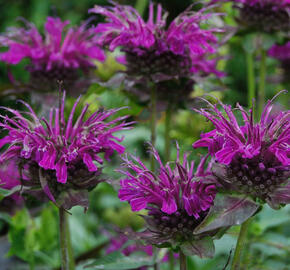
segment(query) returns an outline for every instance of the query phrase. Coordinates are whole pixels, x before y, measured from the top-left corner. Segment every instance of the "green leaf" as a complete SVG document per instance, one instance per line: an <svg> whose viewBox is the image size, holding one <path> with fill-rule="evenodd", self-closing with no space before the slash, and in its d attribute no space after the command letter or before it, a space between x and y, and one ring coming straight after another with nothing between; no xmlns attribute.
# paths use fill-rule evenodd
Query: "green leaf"
<svg viewBox="0 0 290 270"><path fill-rule="evenodd" d="M102 258L96 260L92 263L83 267L86 269L95 269L110 270L114 270L118 269L119 270L136 269L143 266L149 266L154 264L152 257L147 256L145 253L141 252L135 253L130 256L126 257L122 253L117 251L110 254Z"/></svg>
<svg viewBox="0 0 290 270"><path fill-rule="evenodd" d="M198 256L201 258L213 258L215 251L215 249L213 241L211 237L207 236L199 240L188 242L183 243L180 247L183 253L187 256L197 255Z"/></svg>
<svg viewBox="0 0 290 270"><path fill-rule="evenodd" d="M214 204L211 208L207 216L199 226L195 229L194 234L198 234L209 231L224 227L227 227L235 225L239 225L252 216L259 209L259 205L249 198L236 195L218 194L214 200Z"/></svg>
<svg viewBox="0 0 290 270"><path fill-rule="evenodd" d="M0 188L0 200L1 200L6 197L11 195L16 192L20 190L21 186L15 186L14 188L10 189L6 189Z"/></svg>

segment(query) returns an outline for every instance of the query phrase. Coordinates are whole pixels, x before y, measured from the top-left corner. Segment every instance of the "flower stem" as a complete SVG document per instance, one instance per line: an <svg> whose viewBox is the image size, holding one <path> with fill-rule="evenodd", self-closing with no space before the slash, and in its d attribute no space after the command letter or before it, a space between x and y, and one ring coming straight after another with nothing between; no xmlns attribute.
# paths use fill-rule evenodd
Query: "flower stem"
<svg viewBox="0 0 290 270"><path fill-rule="evenodd" d="M246 220L241 226L237 242L233 259L231 267L231 270L239 270L240 268L241 257L243 248L244 248L246 239L247 239L247 232L252 219L251 218L247 220Z"/></svg>
<svg viewBox="0 0 290 270"><path fill-rule="evenodd" d="M181 250L179 254L180 266L180 270L187 270L187 259L183 252Z"/></svg>
<svg viewBox="0 0 290 270"><path fill-rule="evenodd" d="M170 134L172 115L171 105L169 103L166 111L165 120L165 158L166 162L170 160L170 138Z"/></svg>
<svg viewBox="0 0 290 270"><path fill-rule="evenodd" d="M169 250L169 270L174 270L174 260L175 262L174 257L174 252L171 250Z"/></svg>
<svg viewBox="0 0 290 270"><path fill-rule="evenodd" d="M260 69L260 73L258 97L258 112L257 116L258 118L261 114L263 110L265 99L265 91L266 73L266 51L263 49L261 49L261 54Z"/></svg>
<svg viewBox="0 0 290 270"><path fill-rule="evenodd" d="M247 63L247 72L248 90L248 105L249 109L253 105L252 103L255 98L255 80L254 63L254 59L253 61L254 54L250 52L248 52L246 53Z"/></svg>
<svg viewBox="0 0 290 270"><path fill-rule="evenodd" d="M157 104L156 89L154 85L152 85L151 88L151 143L153 147L155 147L156 139L156 131L157 113ZM155 159L152 153L151 158L151 170L154 171L155 169Z"/></svg>
<svg viewBox="0 0 290 270"><path fill-rule="evenodd" d="M60 238L61 258L61 264L62 270L74 270L75 268L73 256L72 251L70 236L70 233L67 213L66 212L63 208L59 208L59 218Z"/></svg>

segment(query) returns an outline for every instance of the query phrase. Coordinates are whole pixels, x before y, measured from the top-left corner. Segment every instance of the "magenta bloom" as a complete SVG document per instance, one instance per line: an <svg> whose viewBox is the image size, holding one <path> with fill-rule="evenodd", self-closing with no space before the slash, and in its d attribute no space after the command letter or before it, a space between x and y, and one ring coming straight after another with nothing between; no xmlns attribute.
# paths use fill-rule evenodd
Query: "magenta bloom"
<svg viewBox="0 0 290 270"><path fill-rule="evenodd" d="M0 168L0 188L10 190L12 191L21 185L20 180L18 168L16 163L13 159L11 162L2 164ZM19 193L20 189L16 189L14 193L8 196L1 200L0 208L1 210L6 209L10 212L23 205L23 201Z"/></svg>
<svg viewBox="0 0 290 270"><path fill-rule="evenodd" d="M216 192L216 188L209 172L204 170L205 158L203 158L194 174L194 162L188 163L186 155L184 156L182 164L178 158L173 169L169 164L163 165L157 152L153 149L153 154L159 164L159 172L155 174L146 167L139 158L132 157L133 161L126 158L124 160L124 166L129 170L120 172L127 177L121 181L121 188L119 191L119 198L123 201L129 201L133 211L137 211L144 209L148 209L148 215L144 216L149 228L149 235L146 235L146 239L152 244L172 243L174 242L181 246L186 242L190 242L194 240L193 230L199 225L209 212L215 198ZM202 238L200 235L198 239ZM197 254L201 256L206 255Z"/></svg>
<svg viewBox="0 0 290 270"><path fill-rule="evenodd" d="M213 123L216 129L201 135L201 139L194 143L192 147L207 147L210 154L214 157L216 162L213 168L213 172L218 178L219 183L226 189L235 191L239 193L251 195L254 198L258 198L263 201L269 203L274 209L281 204L286 204L290 202L290 184L289 180L290 156L290 111L282 111L273 119L270 118L270 113L273 106L272 100L267 102L259 122L254 124L252 109L248 114L238 103L237 108L241 114L245 124L239 125L233 113L231 106L222 104L225 115L218 109L217 105L213 105L209 103L209 110L203 109L196 111L203 115Z"/></svg>
<svg viewBox="0 0 290 270"><path fill-rule="evenodd" d="M205 14L206 8L200 10L196 12L187 10L178 16L167 26L166 21L167 13L164 13L160 4L158 4L156 14L154 14L154 5L152 2L149 7L149 18L145 22L135 9L129 6L122 6L112 2L114 6L103 7L99 6L95 6L90 12L103 15L106 19L106 23L101 23L96 27L95 31L99 39L99 43L113 52L118 46L125 54L123 61L127 67L127 73L129 80L143 85L149 82L159 83L163 81L180 79L181 78L189 78L193 75L206 75L213 73L219 76L223 75L215 69L216 60L213 59L209 60L208 56L216 53L218 45L218 38L214 35L222 30L215 28L204 29L202 26L207 23L208 19L214 15L211 13ZM180 93L176 95L172 90L166 92L167 99L172 91L173 96L171 100L176 101L176 96L180 97ZM177 87L179 90L183 87Z"/></svg>
<svg viewBox="0 0 290 270"><path fill-rule="evenodd" d="M255 30L264 31L266 32L281 31L289 32L290 18L289 14L290 10L290 0L230 0L236 4L236 6L240 11L239 21L243 24Z"/></svg>
<svg viewBox="0 0 290 270"><path fill-rule="evenodd" d="M289 41L284 45L273 45L271 49L268 52L269 56L270 56L279 60L283 62L285 61L289 61L290 63L290 41Z"/></svg>
<svg viewBox="0 0 290 270"><path fill-rule="evenodd" d="M268 52L268 55L271 57L276 59L280 61L281 68L282 68L284 72L284 76L282 78L283 81L287 82L289 81L290 67L290 41L289 41L284 45L276 45L272 46Z"/></svg>
<svg viewBox="0 0 290 270"><path fill-rule="evenodd" d="M18 159L18 165L22 172L22 184L28 185L33 184L40 184L43 190L51 201L55 201L55 199L63 189L70 188L74 190L91 188L95 186L98 181L98 177L101 172L100 164L104 163L103 162L102 154L107 161L115 151L119 154L124 153L124 147L119 144L121 140L112 134L118 131L123 130L128 128L129 123L123 122L127 117L120 117L110 121L104 121L118 110L99 110L86 117L90 105L86 105L75 122L73 121L76 108L79 102L79 98L75 103L67 121L64 119L65 95L64 93L60 108L52 108L48 120L38 117L28 104L23 102L29 111L24 114L12 109L6 108L7 112L11 113L15 117L2 116L4 121L0 126L9 132L7 136L0 140L0 147L7 144L10 145L1 156L1 162L12 159ZM27 114L29 118L23 117Z"/></svg>
<svg viewBox="0 0 290 270"><path fill-rule="evenodd" d="M26 22L26 28L11 28L4 34L0 35L0 46L8 47L8 51L4 52L0 54L0 60L13 65L18 64L22 59L26 58L30 60L28 68L31 74L32 79L39 80L39 77L44 77L48 81L53 79L55 83L58 80L70 81L76 79L73 77L79 77L78 72L81 71L85 72L95 66L94 61L104 61L105 55L101 48L97 45L98 41L96 35L94 35L94 28L89 28L84 24L78 27L72 27L65 30L65 28L69 23L69 21L63 21L59 18L48 17L44 27L45 31L44 36L41 35L35 26L31 23ZM41 85L45 85L43 82Z"/></svg>
<svg viewBox="0 0 290 270"><path fill-rule="evenodd" d="M145 245L141 243L135 238L136 235L137 234L130 229L123 233L121 232L114 236L110 236L110 242L106 249L106 253L109 254L116 251L121 251L123 255L128 256L129 256L137 252L142 252L153 259L153 246L151 245ZM162 262L166 262L169 261L169 253L166 253L162 259ZM141 266L143 267L136 268L136 270L145 270L150 269L146 266ZM175 253L173 257L178 258L178 254ZM131 243L129 242L131 239Z"/></svg>

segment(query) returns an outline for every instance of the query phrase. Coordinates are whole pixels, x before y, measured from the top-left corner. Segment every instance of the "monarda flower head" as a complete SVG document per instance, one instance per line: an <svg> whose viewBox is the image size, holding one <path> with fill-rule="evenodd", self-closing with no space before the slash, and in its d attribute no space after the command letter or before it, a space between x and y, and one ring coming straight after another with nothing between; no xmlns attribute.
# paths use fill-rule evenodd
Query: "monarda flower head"
<svg viewBox="0 0 290 270"><path fill-rule="evenodd" d="M235 3L234 5L240 12L238 19L240 22L242 24L248 28L264 32L275 32L279 31L288 32L290 29L290 18L289 14L290 10L290 0L230 0Z"/></svg>
<svg viewBox="0 0 290 270"><path fill-rule="evenodd" d="M214 183L213 175L209 171L204 169L206 158L202 159L194 173L194 162L188 163L186 153L181 164L179 157L176 162L163 165L156 150L153 149L153 154L159 165L159 169L158 173L152 172L144 165L140 159L132 156L132 160L124 159L124 166L128 170L120 170L126 177L121 180L121 187L119 191L119 198L123 201L128 201L133 211L138 211L144 209L148 209L148 214L144 218L148 226L148 230L144 232L144 239L151 244L155 244L162 247L166 246L170 246L176 249L180 248L187 254L196 254L201 257L212 257L214 252L214 248L211 236L215 235L221 227L236 224L236 216L233 215L231 219L227 219L232 223L225 223L221 220L214 224L212 214L219 216L214 209L214 202L216 195L216 187ZM203 223L214 225L206 228L202 226ZM243 216L239 215L240 220L244 220ZM218 207L224 210L224 206ZM223 215L227 218L227 214ZM206 221L210 218L210 222Z"/></svg>
<svg viewBox="0 0 290 270"><path fill-rule="evenodd" d="M289 41L284 45L273 45L268 52L268 55L271 57L276 59L280 61L282 69L283 69L284 73L284 78L282 78L286 81L289 81L290 67L290 41Z"/></svg>
<svg viewBox="0 0 290 270"><path fill-rule="evenodd" d="M274 117L270 115L273 104L273 100L269 100L265 107L258 123L254 123L252 109L248 112L237 103L237 111L241 113L244 122L243 125L239 125L237 120L230 105L220 104L225 113L224 115L216 106L209 103L209 110L205 109L195 110L203 115L213 123L216 129L201 135L201 139L193 144L193 148L203 147L207 147L210 154L214 157L215 161L212 170L222 188L229 191L234 191L238 193L251 196L252 198L261 202L267 202L272 208L277 208L282 204L288 204L290 201L290 184L289 180L290 172L290 111L282 111Z"/></svg>
<svg viewBox="0 0 290 270"><path fill-rule="evenodd" d="M113 51L119 46L124 53L123 63L127 66L127 80L131 83L127 84L137 86L136 94L148 100L150 93L151 83L157 84L157 95L161 100L165 98L170 101L176 103L187 98L190 92L185 88L185 93L181 93L183 90L182 84L175 85L174 89L164 90L162 86L158 89L158 84L168 80L173 81L178 81L185 78L191 80L192 74L205 75L212 73L218 75L222 74L215 69L215 60L207 58L209 54L214 54L218 46L218 40L215 34L222 31L216 28L204 29L201 25L205 24L213 14L205 13L206 8L200 10L195 12L188 9L177 17L167 27L166 22L167 13L164 13L160 4L157 7L157 13L154 15L154 3L150 4L148 21L144 21L135 9L129 6L122 6L112 2L113 6L107 7L96 6L89 12L100 14L106 17L106 22L98 25L95 30L101 45ZM138 86L142 86L140 90Z"/></svg>
<svg viewBox="0 0 290 270"><path fill-rule="evenodd" d="M0 35L0 45L3 47L8 47L8 51L4 52L0 54L0 60L9 64L16 65L23 59L29 59L30 63L27 68L31 76L31 87L38 88L40 84L47 91L52 91L56 89L56 82L59 80L63 81L67 89L70 89L76 82L80 83L81 73L87 74L90 69L95 67L94 61L104 61L105 55L101 48L97 44L97 38L94 34L94 28L88 28L86 24L76 27L72 27L65 30L65 28L69 23L69 21L63 21L59 18L48 17L44 26L45 30L43 37L32 23L26 22L26 28L11 28L4 34Z"/></svg>
<svg viewBox="0 0 290 270"><path fill-rule="evenodd" d="M121 130L127 129L129 124L124 121L127 117L119 117L114 120L106 121L106 119L118 111L117 109L107 110L100 110L95 112L88 116L89 104L85 105L76 121L74 122L75 111L79 102L79 98L75 103L66 122L65 118L65 92L59 108L52 108L48 119L38 117L29 105L23 102L30 112L22 113L12 109L6 108L7 113L11 113L14 117L2 116L3 121L0 125L2 128L8 131L8 135L0 140L0 147L9 144L8 148L1 156L1 162L12 160L16 160L19 168L21 184L27 189L35 190L39 189L43 191L51 201L55 202L59 206L68 209L75 205L82 205L87 208L88 203L87 192L100 182L101 167L100 166L103 162L102 154L107 161L114 152L121 154L124 152L124 147L117 143L122 140L114 136L114 133Z"/></svg>

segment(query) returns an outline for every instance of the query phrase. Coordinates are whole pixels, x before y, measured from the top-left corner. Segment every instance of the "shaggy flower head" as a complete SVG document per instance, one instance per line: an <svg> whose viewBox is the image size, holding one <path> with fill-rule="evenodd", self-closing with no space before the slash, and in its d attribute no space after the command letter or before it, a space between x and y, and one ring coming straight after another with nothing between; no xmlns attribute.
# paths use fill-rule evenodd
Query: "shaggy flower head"
<svg viewBox="0 0 290 270"><path fill-rule="evenodd" d="M122 6L112 2L113 6L107 7L96 6L89 11L95 13L105 16L107 22L98 24L95 30L101 45L109 48L113 52L118 46L125 54L123 61L127 67L127 74L129 79L144 84L143 80L157 83L163 81L182 78L188 78L194 74L205 75L212 73L218 75L222 75L215 68L215 59L208 60L208 55L216 52L218 40L214 33L221 32L221 30L216 28L204 29L200 27L214 14L205 14L205 8L196 12L187 10L181 14L167 27L166 22L167 13L164 13L160 4L157 7L157 13L154 15L154 6L152 2L149 7L149 16L148 21L144 21L135 9L129 6Z"/></svg>
<svg viewBox="0 0 290 270"><path fill-rule="evenodd" d="M259 122L254 124L252 109L248 113L238 103L237 110L241 113L244 123L242 126L239 125L234 115L230 105L221 104L224 111L225 115L218 109L217 105L213 105L209 103L209 110L203 109L196 111L203 115L213 123L216 129L201 135L202 138L193 144L193 148L203 147L207 147L210 154L214 157L216 162L213 166L213 172L217 177L220 184L228 190L232 190L240 193L250 195L254 198L259 199L270 204L274 209L281 204L286 204L290 202L290 184L289 180L290 172L290 111L281 111L274 119L270 115L273 105L273 100L267 102Z"/></svg>
<svg viewBox="0 0 290 270"><path fill-rule="evenodd" d="M104 157L107 161L115 151L121 155L124 151L124 147L117 143L122 140L114 136L113 133L128 128L129 124L122 121L127 117L120 117L107 122L105 120L119 110L99 110L86 117L88 111L89 105L84 106L83 110L75 122L73 123L75 111L80 99L75 102L67 122L64 117L65 95L64 93L60 108L51 108L49 119L41 118L40 120L29 105L23 102L30 112L22 113L12 109L6 108L7 112L12 114L15 117L1 116L4 121L0 125L9 132L7 136L0 140L0 147L9 143L8 149L2 155L0 161L4 162L11 159L16 160L22 173L21 178L22 185L35 187L37 184L46 194L50 200L55 201L62 191L69 189L73 191L84 190L92 188L100 181L97 176L101 174L101 169L99 165L103 163L102 153L104 153ZM29 118L23 116L28 114Z"/></svg>
<svg viewBox="0 0 290 270"><path fill-rule="evenodd" d="M236 6L240 11L239 21L244 24L248 27L258 30L267 32L280 31L284 31L286 32L290 30L290 18L289 14L290 10L290 0L230 0L236 4Z"/></svg>
<svg viewBox="0 0 290 270"><path fill-rule="evenodd" d="M126 158L124 159L125 163L126 171L119 171L127 177L121 181L121 188L119 192L119 198L123 201L129 201L133 211L138 211L144 209L148 209L148 215L144 217L149 227L150 236L148 241L153 244L161 244L167 242L183 243L194 239L193 231L206 216L213 203L216 193L216 188L211 179L212 175L203 169L206 159L204 157L194 173L194 162L188 163L186 154L184 156L182 164L178 158L173 169L168 162L164 167L157 152L154 148L153 154L160 166L158 174L151 171L136 157L132 157L133 161Z"/></svg>
<svg viewBox="0 0 290 270"><path fill-rule="evenodd" d="M48 17L44 27L46 32L43 37L32 23L26 22L26 28L12 28L8 30L6 34L0 35L0 46L8 47L8 51L0 54L0 60L13 65L18 64L22 59L27 58L31 61L27 68L31 74L31 79L39 81L41 79L47 82L51 80L55 82L58 80L63 80L68 83L71 81L76 80L79 76L78 72L81 71L85 72L95 66L94 61L103 61L105 57L104 53L97 44L97 38L94 34L94 28L88 28L85 24L78 27L74 27L64 30L70 21L63 21L59 18Z"/></svg>

